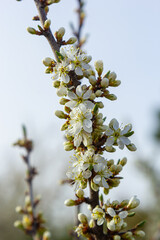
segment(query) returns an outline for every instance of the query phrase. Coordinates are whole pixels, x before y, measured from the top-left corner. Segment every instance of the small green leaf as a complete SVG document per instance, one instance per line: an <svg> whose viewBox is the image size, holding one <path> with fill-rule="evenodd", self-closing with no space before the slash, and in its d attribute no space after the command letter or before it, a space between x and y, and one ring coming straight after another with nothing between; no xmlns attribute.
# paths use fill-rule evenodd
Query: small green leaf
<svg viewBox="0 0 160 240"><path fill-rule="evenodd" d="M136 225L136 228L141 227L145 224L146 221L144 221L146 220L142 221Z"/></svg>
<svg viewBox="0 0 160 240"><path fill-rule="evenodd" d="M110 71L109 71L102 77L104 78L108 78L110 73Z"/></svg>
<svg viewBox="0 0 160 240"><path fill-rule="evenodd" d="M64 57L60 52L56 51L56 53L60 62L62 62L60 61L64 59Z"/></svg>

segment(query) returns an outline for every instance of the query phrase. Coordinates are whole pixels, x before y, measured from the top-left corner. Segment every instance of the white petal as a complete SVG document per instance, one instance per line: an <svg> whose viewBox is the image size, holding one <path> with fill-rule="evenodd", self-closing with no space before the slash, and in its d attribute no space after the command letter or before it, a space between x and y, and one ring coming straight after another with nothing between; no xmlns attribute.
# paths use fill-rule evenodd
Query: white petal
<svg viewBox="0 0 160 240"><path fill-rule="evenodd" d="M111 136L114 132L112 129L107 126L107 128L106 132L105 132L107 136Z"/></svg>
<svg viewBox="0 0 160 240"><path fill-rule="evenodd" d="M71 91L68 91L68 97L72 99L72 100L77 99L77 97L75 93Z"/></svg>
<svg viewBox="0 0 160 240"><path fill-rule="evenodd" d="M124 149L124 143L119 139L117 139L117 143L120 149Z"/></svg>
<svg viewBox="0 0 160 240"><path fill-rule="evenodd" d="M97 220L97 225L99 226L103 224L104 222L104 218L101 218Z"/></svg>
<svg viewBox="0 0 160 240"><path fill-rule="evenodd" d="M92 113L89 111L87 111L87 113L86 111L84 115L86 119L91 119L92 117Z"/></svg>
<svg viewBox="0 0 160 240"><path fill-rule="evenodd" d="M82 126L81 122L76 122L76 124L74 124L73 129L74 127L75 135L79 133L80 133L80 132L82 128Z"/></svg>
<svg viewBox="0 0 160 240"><path fill-rule="evenodd" d="M91 101L87 100L83 102L87 109L93 109L94 107L94 105Z"/></svg>
<svg viewBox="0 0 160 240"><path fill-rule="evenodd" d="M108 188L109 187L108 183L107 183L105 178L103 176L102 179L102 184L104 188Z"/></svg>
<svg viewBox="0 0 160 240"><path fill-rule="evenodd" d="M130 130L131 132L132 126L133 125L129 124L128 125L127 124L121 132L121 135L123 135L129 132Z"/></svg>
<svg viewBox="0 0 160 240"><path fill-rule="evenodd" d="M88 90L84 93L83 98L83 99L87 99L91 96L92 92L92 90Z"/></svg>
<svg viewBox="0 0 160 240"><path fill-rule="evenodd" d="M107 222L107 226L109 230L114 231L115 231L115 225L114 220L109 221L111 222Z"/></svg>
<svg viewBox="0 0 160 240"><path fill-rule="evenodd" d="M79 133L78 135L74 137L74 145L75 147L79 147L82 141L82 137Z"/></svg>
<svg viewBox="0 0 160 240"><path fill-rule="evenodd" d="M112 119L109 125L111 125L115 131L116 130L119 128L119 124L117 120L115 119L116 118Z"/></svg>
<svg viewBox="0 0 160 240"><path fill-rule="evenodd" d="M101 176L100 175L96 175L93 179L93 181L95 184L99 184L99 183L101 180Z"/></svg>
<svg viewBox="0 0 160 240"><path fill-rule="evenodd" d="M131 142L128 138L124 136L120 136L119 138L121 142L122 141L125 145L127 145L131 144Z"/></svg>
<svg viewBox="0 0 160 240"><path fill-rule="evenodd" d="M107 138L106 145L108 146L112 146L113 145L115 140L113 136L111 136Z"/></svg>
<svg viewBox="0 0 160 240"><path fill-rule="evenodd" d="M76 89L76 94L80 97L81 97L83 93L82 86L80 85L78 85Z"/></svg>
<svg viewBox="0 0 160 240"><path fill-rule="evenodd" d="M66 74L62 74L61 78L62 76L62 81L66 83L68 83L70 81L70 77Z"/></svg>
<svg viewBox="0 0 160 240"><path fill-rule="evenodd" d="M91 128L92 126L92 121L88 119L85 119L83 122L83 128L85 126L87 128Z"/></svg>
<svg viewBox="0 0 160 240"><path fill-rule="evenodd" d="M109 207L108 209L107 207L107 211L109 215L113 217L116 216L116 212L115 211L113 208Z"/></svg>
<svg viewBox="0 0 160 240"><path fill-rule="evenodd" d="M128 216L128 212L127 211L123 211L118 214L121 219L123 219L127 217Z"/></svg>
<svg viewBox="0 0 160 240"><path fill-rule="evenodd" d="M70 101L68 102L64 105L70 108L74 108L76 106L77 102L75 101Z"/></svg>
<svg viewBox="0 0 160 240"><path fill-rule="evenodd" d="M88 171L83 172L83 177L86 179L90 178L92 174L91 171L87 170Z"/></svg>
<svg viewBox="0 0 160 240"><path fill-rule="evenodd" d="M81 76L83 75L83 72L81 68L79 67L78 66L75 70L76 75Z"/></svg>

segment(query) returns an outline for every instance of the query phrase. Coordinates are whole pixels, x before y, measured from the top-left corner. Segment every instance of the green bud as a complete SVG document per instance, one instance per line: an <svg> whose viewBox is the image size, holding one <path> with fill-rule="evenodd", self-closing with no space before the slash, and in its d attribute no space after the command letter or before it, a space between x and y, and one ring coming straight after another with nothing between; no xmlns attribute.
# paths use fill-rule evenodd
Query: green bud
<svg viewBox="0 0 160 240"><path fill-rule="evenodd" d="M129 231L123 234L122 235L123 238L129 238L133 236L131 235L133 235L131 231Z"/></svg>
<svg viewBox="0 0 160 240"><path fill-rule="evenodd" d="M107 166L109 167L113 165L114 164L114 160L112 159L111 159L107 161Z"/></svg>
<svg viewBox="0 0 160 240"><path fill-rule="evenodd" d="M84 196L84 191L82 189L78 189L76 192L77 197L79 198L83 198Z"/></svg>
<svg viewBox="0 0 160 240"><path fill-rule="evenodd" d="M141 230L137 230L134 232L134 236L135 235L139 237L143 237L142 238L145 236L145 232Z"/></svg>
<svg viewBox="0 0 160 240"><path fill-rule="evenodd" d="M47 58L43 59L43 64L46 66L51 66L54 62L55 64L54 60L49 57L45 57Z"/></svg>
<svg viewBox="0 0 160 240"><path fill-rule="evenodd" d="M109 188L104 188L103 191L106 196L109 192Z"/></svg>
<svg viewBox="0 0 160 240"><path fill-rule="evenodd" d="M68 44L74 44L77 40L77 38L73 37L69 38L69 40L65 43Z"/></svg>
<svg viewBox="0 0 160 240"><path fill-rule="evenodd" d="M34 28L28 27L27 30L30 34L37 34L37 32Z"/></svg>
<svg viewBox="0 0 160 240"><path fill-rule="evenodd" d="M117 167L117 168L115 172L117 174L122 171L122 165L118 164Z"/></svg>
<svg viewBox="0 0 160 240"><path fill-rule="evenodd" d="M88 222L88 220L85 214L79 213L78 216L78 220L83 224L87 224Z"/></svg>
<svg viewBox="0 0 160 240"><path fill-rule="evenodd" d="M97 90L95 93L96 97L100 97L101 96L103 92L101 90Z"/></svg>
<svg viewBox="0 0 160 240"><path fill-rule="evenodd" d="M129 200L125 199L127 200L123 200L120 204L121 209L122 208L126 206L127 205L128 205Z"/></svg>
<svg viewBox="0 0 160 240"><path fill-rule="evenodd" d="M112 94L107 94L109 95L105 96L106 98L112 101L117 100L117 99L116 95Z"/></svg>
<svg viewBox="0 0 160 240"><path fill-rule="evenodd" d="M93 93L91 94L89 99L92 100L94 100L96 97L97 96Z"/></svg>
<svg viewBox="0 0 160 240"><path fill-rule="evenodd" d="M61 105L65 105L69 100L65 98L61 98L59 101L59 102Z"/></svg>
<svg viewBox="0 0 160 240"><path fill-rule="evenodd" d="M72 112L71 111L71 108L70 108L66 106L65 105L64 110L68 113Z"/></svg>
<svg viewBox="0 0 160 240"><path fill-rule="evenodd" d="M118 87L121 83L121 81L119 80L114 80L116 81L111 81L109 82L109 86L114 87Z"/></svg>
<svg viewBox="0 0 160 240"><path fill-rule="evenodd" d="M101 86L104 88L108 87L109 83L109 79L107 78L103 78L101 81Z"/></svg>
<svg viewBox="0 0 160 240"><path fill-rule="evenodd" d="M66 123L64 123L61 128L61 131L65 131L68 127L68 124Z"/></svg>
<svg viewBox="0 0 160 240"><path fill-rule="evenodd" d="M63 27L61 27L55 34L57 40L60 41L61 41L65 33L65 28Z"/></svg>
<svg viewBox="0 0 160 240"><path fill-rule="evenodd" d="M99 188L97 184L95 184L92 180L91 182L91 186L92 190L94 190L96 193L99 189Z"/></svg>
<svg viewBox="0 0 160 240"><path fill-rule="evenodd" d="M71 141L66 141L65 143L64 141L64 145L63 143L65 151L70 151L74 149L74 147L73 143L69 142Z"/></svg>
<svg viewBox="0 0 160 240"><path fill-rule="evenodd" d="M95 222L92 218L89 223L89 227L92 228L96 227L95 226Z"/></svg>
<svg viewBox="0 0 160 240"><path fill-rule="evenodd" d="M60 84L60 81L56 80L57 81L53 81L53 87L58 88L59 88Z"/></svg>
<svg viewBox="0 0 160 240"><path fill-rule="evenodd" d="M114 72L110 72L109 75L109 80L115 81L117 77L116 73Z"/></svg>
<svg viewBox="0 0 160 240"><path fill-rule="evenodd" d="M115 152L117 150L112 146L106 146L105 148L107 152Z"/></svg>
<svg viewBox="0 0 160 240"><path fill-rule="evenodd" d="M55 113L56 116L61 119L67 119L68 115L64 113L64 112L60 110L56 110Z"/></svg>
<svg viewBox="0 0 160 240"><path fill-rule="evenodd" d="M114 235L113 238L113 240L121 240L121 237L118 235Z"/></svg>
<svg viewBox="0 0 160 240"><path fill-rule="evenodd" d="M97 107L102 109L103 107L104 109L104 104L100 101L100 102L95 103L99 106Z"/></svg>
<svg viewBox="0 0 160 240"><path fill-rule="evenodd" d="M92 75L89 77L89 80L90 84L94 86L95 84L96 86L97 81L96 77Z"/></svg>
<svg viewBox="0 0 160 240"><path fill-rule="evenodd" d="M51 20L47 19L44 23L44 29L48 30L51 24Z"/></svg>
<svg viewBox="0 0 160 240"><path fill-rule="evenodd" d="M123 166L125 166L127 162L127 158L125 157L118 163L121 164Z"/></svg>
<svg viewBox="0 0 160 240"><path fill-rule="evenodd" d="M94 65L95 65L95 68L99 76L101 76L101 75L103 71L103 61L99 60L97 61L96 61Z"/></svg>
<svg viewBox="0 0 160 240"><path fill-rule="evenodd" d="M71 199L66 199L68 200L65 200L64 204L67 206L75 206L76 205L75 201Z"/></svg>
<svg viewBox="0 0 160 240"><path fill-rule="evenodd" d="M130 144L125 146L131 151L136 151L137 149L135 145L134 144Z"/></svg>
<svg viewBox="0 0 160 240"><path fill-rule="evenodd" d="M113 187L117 187L120 183L120 180L115 178L116 179L109 179L108 183L109 185L109 186Z"/></svg>

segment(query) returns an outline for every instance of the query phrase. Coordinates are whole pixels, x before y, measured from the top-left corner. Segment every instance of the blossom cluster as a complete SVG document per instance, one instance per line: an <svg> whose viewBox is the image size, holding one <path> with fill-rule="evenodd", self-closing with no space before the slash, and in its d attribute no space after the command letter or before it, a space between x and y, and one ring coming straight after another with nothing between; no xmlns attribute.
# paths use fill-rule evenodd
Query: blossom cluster
<svg viewBox="0 0 160 240"><path fill-rule="evenodd" d="M71 157L70 166L67 172L67 177L73 182L76 193L77 200L69 199L64 202L68 206L78 205L84 202L89 204L88 200L84 196L83 190L89 185L94 192L98 192L101 187L104 193L108 194L110 189L118 186L122 177L119 175L127 161L126 157L116 162L112 159L106 159L103 154L105 152L115 152L117 147L122 150L126 146L131 151L135 151L136 147L131 141L129 137L134 134L131 123L121 127L118 122L114 117L108 124L104 124L106 119L100 111L104 107L103 102L98 100L104 98L112 101L118 98L109 91L110 87L118 87L121 82L117 79L117 75L113 72L109 71L102 76L103 70L103 62L100 60L95 63L94 68L90 65L91 57L81 50L73 46L69 47L67 46L60 49L57 62L51 59L45 59L43 63L49 62L48 66L52 68L53 76L53 85L57 90L57 94L60 98L60 104L64 106L64 111L60 110L55 111L55 115L61 119L65 119L65 122L60 129L65 132L64 150L69 151L74 150L74 156ZM76 229L78 236L83 235L89 240L91 230L95 225L99 226L103 225L103 233L107 234L109 230L113 240L126 239L135 239L136 234L140 236L145 235L136 228L132 231L127 231L117 234L127 226L124 219L132 214L128 211L139 205L139 200L135 197L130 200L121 202L115 201L110 203L109 199L104 205L103 201L94 208L91 209L91 220L89 224L85 214L79 214L80 225ZM83 79L88 81L88 84L80 83Z"/></svg>

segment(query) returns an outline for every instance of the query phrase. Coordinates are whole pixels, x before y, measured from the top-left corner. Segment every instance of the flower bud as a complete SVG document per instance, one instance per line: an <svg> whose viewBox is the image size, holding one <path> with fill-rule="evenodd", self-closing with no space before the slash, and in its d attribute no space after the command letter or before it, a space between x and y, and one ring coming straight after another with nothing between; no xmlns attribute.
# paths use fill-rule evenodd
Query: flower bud
<svg viewBox="0 0 160 240"><path fill-rule="evenodd" d="M105 96L106 98L112 101L117 100L117 99L116 95L112 94L107 94L109 95Z"/></svg>
<svg viewBox="0 0 160 240"><path fill-rule="evenodd" d="M100 108L104 108L104 105L101 101L96 103L99 109Z"/></svg>
<svg viewBox="0 0 160 240"><path fill-rule="evenodd" d="M84 196L84 191L82 189L78 189L76 192L77 197L79 198L83 198Z"/></svg>
<svg viewBox="0 0 160 240"><path fill-rule="evenodd" d="M14 222L14 227L19 228L23 228L22 223L22 222L17 220L17 221Z"/></svg>
<svg viewBox="0 0 160 240"><path fill-rule="evenodd" d="M49 57L45 57L47 58L43 59L43 64L46 66L51 66L54 61L54 60Z"/></svg>
<svg viewBox="0 0 160 240"><path fill-rule="evenodd" d="M61 128L61 131L65 131L68 127L68 124L66 123L64 123Z"/></svg>
<svg viewBox="0 0 160 240"><path fill-rule="evenodd" d="M132 209L137 207L140 203L140 200L135 196L133 196L130 200L127 206L128 209Z"/></svg>
<svg viewBox="0 0 160 240"><path fill-rule="evenodd" d="M118 87L121 83L121 81L120 80L116 80L114 81L109 83L110 86L114 87Z"/></svg>
<svg viewBox="0 0 160 240"><path fill-rule="evenodd" d="M123 166L125 166L127 162L127 158L125 157L118 163L121 164Z"/></svg>
<svg viewBox="0 0 160 240"><path fill-rule="evenodd" d="M55 113L56 116L61 119L67 119L68 115L63 112L64 111L56 110Z"/></svg>
<svg viewBox="0 0 160 240"><path fill-rule="evenodd" d="M67 206L75 206L76 205L74 200L70 199L66 199L68 200L65 200L64 204Z"/></svg>
<svg viewBox="0 0 160 240"><path fill-rule="evenodd" d="M108 87L109 83L109 79L107 78L103 78L101 82L101 86L104 88Z"/></svg>
<svg viewBox="0 0 160 240"><path fill-rule="evenodd" d="M60 0L48 0L46 1L47 5L51 5L51 4L60 2Z"/></svg>
<svg viewBox="0 0 160 240"><path fill-rule="evenodd" d="M90 100L94 100L96 97L97 96L93 93L92 93L89 98Z"/></svg>
<svg viewBox="0 0 160 240"><path fill-rule="evenodd" d="M79 213L78 216L78 220L83 224L87 224L88 222L88 220L85 214Z"/></svg>
<svg viewBox="0 0 160 240"><path fill-rule="evenodd" d="M30 218L28 217L30 216L24 215L22 221L23 227L25 228L29 228L31 226L32 222Z"/></svg>
<svg viewBox="0 0 160 240"><path fill-rule="evenodd" d="M121 236L124 238L129 238L133 236L131 235L133 235L131 231L129 231L125 233Z"/></svg>
<svg viewBox="0 0 160 240"><path fill-rule="evenodd" d="M114 147L110 146L106 146L105 148L107 152L115 152L116 150Z"/></svg>
<svg viewBox="0 0 160 240"><path fill-rule="evenodd" d="M53 71L53 67L50 66L46 68L45 73L48 74L52 73Z"/></svg>
<svg viewBox="0 0 160 240"><path fill-rule="evenodd" d="M134 232L134 236L135 235L139 237L144 237L145 236L145 232L141 230L137 230Z"/></svg>
<svg viewBox="0 0 160 240"><path fill-rule="evenodd" d="M77 38L73 37L69 38L69 40L65 43L68 44L74 44L77 40Z"/></svg>
<svg viewBox="0 0 160 240"><path fill-rule="evenodd" d="M43 236L42 240L47 240L51 239L51 233L49 231L45 231L43 234Z"/></svg>
<svg viewBox="0 0 160 240"><path fill-rule="evenodd" d="M67 141L63 143L65 151L70 151L74 149L74 147L73 143L69 142L71 141Z"/></svg>
<svg viewBox="0 0 160 240"><path fill-rule="evenodd" d="M107 161L107 166L109 167L113 165L114 164L114 160L112 159L111 159Z"/></svg>
<svg viewBox="0 0 160 240"><path fill-rule="evenodd" d="M56 35L56 39L59 41L61 41L65 33L65 29L66 28L62 27L54 34Z"/></svg>
<svg viewBox="0 0 160 240"><path fill-rule="evenodd" d="M56 80L57 81L53 81L53 87L58 88L59 88L60 84L60 81Z"/></svg>
<svg viewBox="0 0 160 240"><path fill-rule="evenodd" d="M101 90L97 90L95 93L96 97L100 97L101 96L103 92Z"/></svg>
<svg viewBox="0 0 160 240"><path fill-rule="evenodd" d="M115 81L117 77L116 73L115 72L111 72L109 75L109 79L112 79L110 80Z"/></svg>
<svg viewBox="0 0 160 240"><path fill-rule="evenodd" d="M97 81L96 77L92 75L89 77L89 80L90 84L94 86L95 84L96 86Z"/></svg>
<svg viewBox="0 0 160 240"><path fill-rule="evenodd" d="M117 174L122 171L122 165L118 164L117 167L117 168L115 172Z"/></svg>
<svg viewBox="0 0 160 240"><path fill-rule="evenodd" d="M61 105L65 105L69 100L65 98L61 98L59 101L59 102Z"/></svg>
<svg viewBox="0 0 160 240"><path fill-rule="evenodd" d="M22 207L21 206L17 206L15 209L16 212L18 213L22 213L23 211Z"/></svg>
<svg viewBox="0 0 160 240"><path fill-rule="evenodd" d="M101 76L101 75L103 71L103 61L99 60L97 61L96 61L94 65L95 65L95 68L99 76Z"/></svg>
<svg viewBox="0 0 160 240"><path fill-rule="evenodd" d="M48 30L51 24L51 20L47 19L44 23L44 29L47 30Z"/></svg>
<svg viewBox="0 0 160 240"><path fill-rule="evenodd" d="M30 34L36 34L37 32L34 28L28 27L27 30Z"/></svg>
<svg viewBox="0 0 160 240"><path fill-rule="evenodd" d="M128 204L129 200L125 199L127 200L123 200L120 204L121 209L122 208L126 206Z"/></svg>
<svg viewBox="0 0 160 240"><path fill-rule="evenodd" d="M125 146L131 151L136 151L137 149L135 145L134 144L130 144Z"/></svg>
<svg viewBox="0 0 160 240"><path fill-rule="evenodd" d="M118 235L114 235L113 238L113 240L121 240L121 237Z"/></svg>
<svg viewBox="0 0 160 240"><path fill-rule="evenodd" d="M25 198L25 205L30 205L31 203L30 198L31 197L27 195Z"/></svg>
<svg viewBox="0 0 160 240"><path fill-rule="evenodd" d="M94 228L95 226L95 222L92 218L89 222L89 226L90 228Z"/></svg>
<svg viewBox="0 0 160 240"><path fill-rule="evenodd" d="M104 193L106 196L109 192L109 188L104 188L103 193L104 191Z"/></svg>

